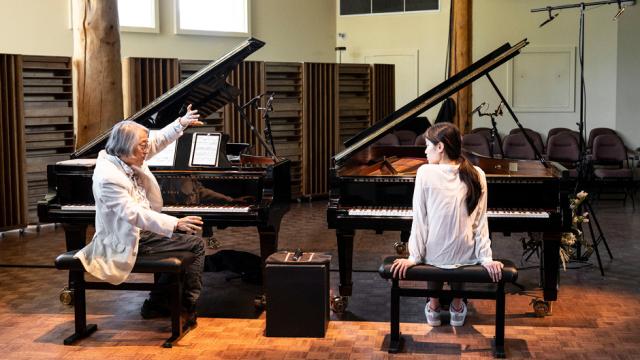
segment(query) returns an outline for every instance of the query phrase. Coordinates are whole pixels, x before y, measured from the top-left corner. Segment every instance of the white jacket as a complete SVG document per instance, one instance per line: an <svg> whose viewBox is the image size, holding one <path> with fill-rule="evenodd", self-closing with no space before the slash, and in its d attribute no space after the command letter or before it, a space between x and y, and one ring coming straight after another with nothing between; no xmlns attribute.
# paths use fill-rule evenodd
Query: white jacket
<svg viewBox="0 0 640 360"><path fill-rule="evenodd" d="M138 244L141 230L147 230L170 238L178 221L176 217L160 213L163 205L162 196L158 183L145 162L137 175L146 192L149 203L139 201L135 195L136 187L132 179L127 173L123 164L117 157L108 154L103 150L99 153L93 176L93 193L96 207L95 224L95 234L91 242L75 255L82 263L86 271L100 279L115 285L125 282L135 263L138 250ZM148 158L154 155L183 134L183 127L176 121L149 137L150 148Z"/></svg>

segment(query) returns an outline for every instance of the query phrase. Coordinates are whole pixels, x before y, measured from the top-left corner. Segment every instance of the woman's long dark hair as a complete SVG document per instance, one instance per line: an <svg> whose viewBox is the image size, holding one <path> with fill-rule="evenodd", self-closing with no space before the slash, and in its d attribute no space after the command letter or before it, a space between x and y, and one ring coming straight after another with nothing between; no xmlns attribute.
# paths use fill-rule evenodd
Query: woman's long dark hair
<svg viewBox="0 0 640 360"><path fill-rule="evenodd" d="M481 194L481 186L478 172L470 162L461 154L462 150L461 137L460 133L457 127L450 123L437 123L427 129L425 135L426 139L435 145L439 143L443 143L445 152L450 160L459 161L459 175L461 180L465 183L467 187L466 205L469 216L474 211L479 201Z"/></svg>

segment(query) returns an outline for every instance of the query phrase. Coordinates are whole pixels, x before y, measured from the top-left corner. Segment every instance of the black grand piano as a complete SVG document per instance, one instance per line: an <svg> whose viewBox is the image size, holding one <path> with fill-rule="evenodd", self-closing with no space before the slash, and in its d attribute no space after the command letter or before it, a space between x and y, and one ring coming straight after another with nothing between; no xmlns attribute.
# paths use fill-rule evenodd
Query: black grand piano
<svg viewBox="0 0 640 360"><path fill-rule="evenodd" d="M255 156L239 153L240 144L227 143L227 134L215 135L221 138L217 166L190 166L190 152L194 133L207 133L213 129L205 127L189 127L176 142L173 165L150 166L161 188L164 201L163 212L179 217L196 214L203 218L205 237L212 227L247 226L256 226L259 232L261 256L263 260L277 250L278 233L282 217L289 210L290 197L290 161L273 157ZM103 149L110 132L109 130L73 153L70 160L59 162L48 166L48 195L38 203L38 213L40 221L62 223L65 230L67 250L74 250L85 246L87 225L94 223L95 211L92 189L92 176L98 152ZM128 119L152 129L160 129L176 119L189 103L199 111L204 122L208 116L227 104L234 102L241 91L225 81L229 74L244 59L264 45L261 40L249 39L218 60L211 63L161 96Z"/></svg>
<svg viewBox="0 0 640 360"><path fill-rule="evenodd" d="M346 308L348 298L352 293L352 267L353 241L356 229L369 229L381 232L388 230L401 231L402 244L408 240L412 221L412 199L417 168L427 163L423 146L375 146L376 141L482 76L487 76L516 121L518 126L522 127L490 77L489 72L518 54L528 41L524 40L513 46L505 44L454 76L435 87L346 142L344 150L333 157L330 175L330 196L327 214L328 227L336 230L340 274L339 297L334 300L334 308L340 310ZM544 232L541 276L544 298L541 305L549 309L550 302L557 299L559 255L559 245L562 232L570 228L571 214L565 182L567 171L560 164L538 160L491 159L472 154L469 159L483 169L487 176L489 228L491 232Z"/></svg>

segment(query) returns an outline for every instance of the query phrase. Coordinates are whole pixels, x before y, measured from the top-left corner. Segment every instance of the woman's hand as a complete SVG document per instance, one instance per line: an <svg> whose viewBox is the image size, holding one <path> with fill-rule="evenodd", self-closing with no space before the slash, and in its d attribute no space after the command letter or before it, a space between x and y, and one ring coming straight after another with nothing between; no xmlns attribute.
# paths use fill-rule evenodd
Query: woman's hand
<svg viewBox="0 0 640 360"><path fill-rule="evenodd" d="M179 219L176 225L176 230L179 230L189 234L194 234L202 230L201 225L203 224L201 216L187 216Z"/></svg>
<svg viewBox="0 0 640 360"><path fill-rule="evenodd" d="M393 275L394 278L402 279L406 277L406 271L411 267L415 265L416 265L413 261L405 258L395 259L391 267L391 271Z"/></svg>
<svg viewBox="0 0 640 360"><path fill-rule="evenodd" d="M191 110L192 106L190 103L187 108L187 112L186 113L183 117L179 118L179 122L181 126L187 127L191 125L204 125L204 123L198 120L200 116L198 113L198 110Z"/></svg>
<svg viewBox="0 0 640 360"><path fill-rule="evenodd" d="M483 265L488 272L494 282L497 282L501 280L502 276L502 268L504 267L503 263L502 263L498 261L491 261L491 262L484 264Z"/></svg>

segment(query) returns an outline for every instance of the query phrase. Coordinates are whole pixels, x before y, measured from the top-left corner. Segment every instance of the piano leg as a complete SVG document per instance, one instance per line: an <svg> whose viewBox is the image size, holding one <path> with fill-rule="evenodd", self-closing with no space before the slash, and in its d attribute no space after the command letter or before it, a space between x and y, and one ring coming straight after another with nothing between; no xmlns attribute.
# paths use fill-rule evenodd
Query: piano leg
<svg viewBox="0 0 640 360"><path fill-rule="evenodd" d="M265 261L269 256L277 251L278 245L279 224L271 226L258 226L258 229L260 241L260 251L262 267L263 280L263 284L266 284L265 277L266 273L265 268ZM264 295L258 296L254 299L254 305L256 309L261 310L266 307L266 296Z"/></svg>
<svg viewBox="0 0 640 360"><path fill-rule="evenodd" d="M339 278L340 276L339 292L341 296L351 296L352 292L352 269L353 247L353 242L355 231L353 230L343 230L337 229L336 231L339 262Z"/></svg>
<svg viewBox="0 0 640 360"><path fill-rule="evenodd" d="M86 245L86 236L87 224L76 224L64 223L63 226L65 233L65 239L66 243L67 251L78 250L82 248Z"/></svg>
<svg viewBox="0 0 640 360"><path fill-rule="evenodd" d="M279 226L259 226L258 229L260 241L260 252L263 265L267 258L269 256L277 251L278 243L278 238Z"/></svg>
<svg viewBox="0 0 640 360"><path fill-rule="evenodd" d="M543 291L543 300L537 299L533 299L531 303L533 307L535 314L540 317L551 315L552 311L552 301L557 300L557 296L559 279L559 247L561 239L561 233L557 232L547 232L543 234L542 249L543 256L542 257L540 278Z"/></svg>
<svg viewBox="0 0 640 360"><path fill-rule="evenodd" d="M543 292L545 301L553 301L557 300L557 296L559 277L559 247L561 239L561 233L557 232L550 233L544 233L543 242L543 267L544 271L543 276Z"/></svg>

